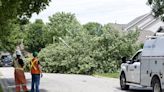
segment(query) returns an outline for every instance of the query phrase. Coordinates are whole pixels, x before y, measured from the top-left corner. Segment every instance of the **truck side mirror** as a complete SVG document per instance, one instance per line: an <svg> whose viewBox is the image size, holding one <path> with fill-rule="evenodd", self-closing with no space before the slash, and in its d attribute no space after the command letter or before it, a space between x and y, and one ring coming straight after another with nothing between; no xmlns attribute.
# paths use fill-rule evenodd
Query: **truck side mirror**
<svg viewBox="0 0 164 92"><path fill-rule="evenodd" d="M122 57L122 63L126 63L126 57Z"/></svg>

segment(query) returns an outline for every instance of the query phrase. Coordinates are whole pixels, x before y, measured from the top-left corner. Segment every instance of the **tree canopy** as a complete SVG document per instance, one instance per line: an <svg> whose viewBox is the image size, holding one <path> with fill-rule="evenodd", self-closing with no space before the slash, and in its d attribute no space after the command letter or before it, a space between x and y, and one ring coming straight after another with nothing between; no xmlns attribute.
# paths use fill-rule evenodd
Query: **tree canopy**
<svg viewBox="0 0 164 92"><path fill-rule="evenodd" d="M77 21L75 16L73 15L75 14L61 12L63 13L57 13L50 17L50 21L47 26L48 30L49 39L57 38L57 40L52 43L48 45L40 52L39 57L40 61L42 61L43 70L44 72L55 73L70 73L83 74L102 73L106 73L113 72L117 71L120 66L121 61L121 57L126 56L126 57L130 57L138 48L139 50L139 44L136 43L139 33L140 32L130 32L125 32L114 29L110 24L102 25L98 23L92 22L82 25Z"/></svg>
<svg viewBox="0 0 164 92"><path fill-rule="evenodd" d="M88 23L84 25L83 24L84 29L88 31L90 35L98 35L102 34L102 29L101 31L102 25L101 24L94 22L90 22Z"/></svg>
<svg viewBox="0 0 164 92"><path fill-rule="evenodd" d="M149 4L151 8L154 16L157 17L161 17L163 21L164 19L164 15L163 17L164 11L164 0L148 0L148 6Z"/></svg>
<svg viewBox="0 0 164 92"><path fill-rule="evenodd" d="M13 51L15 49L17 41L18 41L17 37L19 38L18 36L20 31L19 24L25 24L32 15L33 13L37 13L38 14L41 10L45 9L48 4L49 4L50 0L0 0L0 46L1 50Z"/></svg>
<svg viewBox="0 0 164 92"><path fill-rule="evenodd" d="M20 37L19 32L20 32L20 28L18 24L14 22L16 21L13 20L11 22L10 20L7 24L5 23L6 24L5 27L0 27L0 50L2 51L6 51L13 52L13 51L18 43ZM8 31L5 31L6 30Z"/></svg>
<svg viewBox="0 0 164 92"><path fill-rule="evenodd" d="M25 17L30 18L33 13L37 13L38 14L41 10L45 9L48 4L49 4L50 0L6 0L8 1L4 0L0 0L0 21L1 19L0 23L2 23L6 21L7 20L19 18Z"/></svg>
<svg viewBox="0 0 164 92"><path fill-rule="evenodd" d="M30 52L32 52L38 50L40 48L44 48L46 45L48 41L47 36L46 38L47 34L46 36L47 32L47 30L46 26L41 19L37 19L34 23L31 23L26 26L24 30L25 34L24 35L24 41L25 49L29 51Z"/></svg>
<svg viewBox="0 0 164 92"><path fill-rule="evenodd" d="M79 31L80 31L82 27L81 25L77 20L74 14L70 13L60 12L57 13L56 13L50 17L49 18L50 22L48 24L49 34L50 32L49 37L50 37L49 39L51 42L52 44L52 40L56 39L57 41L59 37L63 37L69 35L74 35Z"/></svg>

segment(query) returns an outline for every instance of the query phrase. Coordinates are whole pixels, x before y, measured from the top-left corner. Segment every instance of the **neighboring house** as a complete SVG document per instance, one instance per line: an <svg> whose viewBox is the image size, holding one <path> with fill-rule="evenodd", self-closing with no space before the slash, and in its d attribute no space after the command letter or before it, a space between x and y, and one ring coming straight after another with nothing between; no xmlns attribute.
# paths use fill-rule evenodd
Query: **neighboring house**
<svg viewBox="0 0 164 92"><path fill-rule="evenodd" d="M123 31L126 26L126 24L122 24L112 23L107 23L110 25L115 29L121 31Z"/></svg>
<svg viewBox="0 0 164 92"><path fill-rule="evenodd" d="M137 29L136 28L140 30L140 32L141 30L140 35L138 39L139 42L144 42L146 40L146 36L151 36L158 32L164 32L164 22L159 19L161 18L154 18L152 14L150 13L146 14L145 14L136 18L135 19L128 23L124 29L125 31L129 31Z"/></svg>
<svg viewBox="0 0 164 92"><path fill-rule="evenodd" d="M138 41L136 42L145 43L143 42L147 39L146 36L153 36L154 34L154 32L148 31L144 30L146 31L141 31L139 37L138 36Z"/></svg>

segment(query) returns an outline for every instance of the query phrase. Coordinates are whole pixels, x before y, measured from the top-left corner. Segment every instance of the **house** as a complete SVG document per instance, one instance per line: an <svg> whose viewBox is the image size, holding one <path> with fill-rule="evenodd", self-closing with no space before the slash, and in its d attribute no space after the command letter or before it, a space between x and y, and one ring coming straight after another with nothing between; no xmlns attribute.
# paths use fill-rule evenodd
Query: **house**
<svg viewBox="0 0 164 92"><path fill-rule="evenodd" d="M127 31L135 30L136 28L140 30L141 31L140 34L139 39L138 37L139 42L144 42L146 40L146 36L151 36L158 32L164 32L164 22L160 20L162 19L158 18L155 18L151 13L147 13L147 14L142 15L136 18L127 24L125 28L124 26L124 30Z"/></svg>

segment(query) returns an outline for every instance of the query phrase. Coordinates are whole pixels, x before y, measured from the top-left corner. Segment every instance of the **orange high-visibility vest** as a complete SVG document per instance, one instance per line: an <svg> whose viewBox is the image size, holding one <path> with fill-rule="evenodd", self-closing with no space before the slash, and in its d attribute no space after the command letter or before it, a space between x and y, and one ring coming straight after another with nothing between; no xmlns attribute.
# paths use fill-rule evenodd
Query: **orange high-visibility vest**
<svg viewBox="0 0 164 92"><path fill-rule="evenodd" d="M41 72L39 66L38 59L37 58L33 58L31 62L31 74L40 74Z"/></svg>

